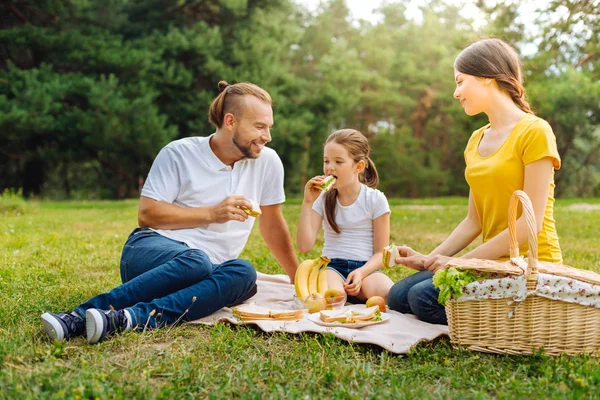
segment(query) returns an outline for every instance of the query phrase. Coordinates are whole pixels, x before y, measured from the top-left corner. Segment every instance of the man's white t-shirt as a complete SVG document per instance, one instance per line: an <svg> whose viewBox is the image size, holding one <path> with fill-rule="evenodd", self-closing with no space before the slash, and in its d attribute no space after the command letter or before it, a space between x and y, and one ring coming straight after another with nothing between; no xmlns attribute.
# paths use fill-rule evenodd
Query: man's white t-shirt
<svg viewBox="0 0 600 400"><path fill-rule="evenodd" d="M214 206L230 195L240 195L255 201L262 206L280 204L286 200L283 186L284 172L281 160L273 149L265 147L257 159L243 159L234 163L233 168L222 163L212 151L209 144L210 137L189 137L172 142L163 148L155 159L141 193L143 196L182 207L201 207ZM213 263L221 263L227 260L237 258L244 248L253 225L255 218L249 217L245 222L233 221L203 225L195 228L174 230L154 229L160 234L168 238L185 243L190 247L202 250L207 254Z"/></svg>
<svg viewBox="0 0 600 400"><path fill-rule="evenodd" d="M323 255L329 258L339 258L358 261L368 261L374 253L374 243L373 220L391 211L385 194L380 191L361 184L361 190L355 202L347 206L342 206L337 200L335 215L335 220L340 229L340 234L336 233L330 226L327 220L325 210L325 191L321 194L313 204L312 209L323 217L324 239L325 244L322 251Z"/></svg>

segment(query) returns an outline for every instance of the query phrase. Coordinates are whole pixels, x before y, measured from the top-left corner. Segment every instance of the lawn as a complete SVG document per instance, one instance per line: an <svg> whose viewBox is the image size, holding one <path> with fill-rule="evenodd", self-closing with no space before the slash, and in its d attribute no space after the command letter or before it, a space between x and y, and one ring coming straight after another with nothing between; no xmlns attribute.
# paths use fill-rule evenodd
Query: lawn
<svg viewBox="0 0 600 400"><path fill-rule="evenodd" d="M119 284L119 260L121 248L129 232L136 224L137 200L106 202L74 202L18 204L0 216L0 398L232 398L462 398L596 398L600 392L600 360L585 356L574 357L518 356L491 355L451 348L448 338L418 345L407 355L398 356L373 346L351 344L329 335L265 333L251 326L180 326L169 329L124 334L91 347L82 338L66 343L51 344L44 335L39 317L42 312L69 310L84 300ZM466 200L453 198L422 201L392 201L392 242L409 244L422 251L429 251L446 236L466 213ZM600 272L600 209L571 206L578 201L568 200L557 204L556 218L566 263ZM282 273L255 228L242 257L252 261L260 272ZM300 210L298 203L292 201L283 208L293 233ZM405 268L385 270L394 281L410 273ZM321 240L308 258L318 256Z"/></svg>

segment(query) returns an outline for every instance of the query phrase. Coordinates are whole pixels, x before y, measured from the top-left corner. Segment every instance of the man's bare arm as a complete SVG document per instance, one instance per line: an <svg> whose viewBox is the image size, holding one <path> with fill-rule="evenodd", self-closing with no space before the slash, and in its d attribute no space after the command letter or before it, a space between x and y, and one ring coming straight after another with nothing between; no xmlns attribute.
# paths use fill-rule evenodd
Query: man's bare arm
<svg viewBox="0 0 600 400"><path fill-rule="evenodd" d="M149 227L157 229L169 229L173 230L180 229L193 228L213 223L223 223L232 220L243 221L249 217L240 207L246 207L251 208L251 204L247 199L242 196L230 196L217 205L208 207L193 207L187 208L141 196L138 211L138 223L140 227Z"/></svg>
<svg viewBox="0 0 600 400"><path fill-rule="evenodd" d="M281 206L278 204L269 206L261 206L262 216L259 218L260 230L265 242L277 260L282 266L289 277L291 282L293 282L295 274L298 264L298 260L294 251L291 238L288 227L281 210Z"/></svg>

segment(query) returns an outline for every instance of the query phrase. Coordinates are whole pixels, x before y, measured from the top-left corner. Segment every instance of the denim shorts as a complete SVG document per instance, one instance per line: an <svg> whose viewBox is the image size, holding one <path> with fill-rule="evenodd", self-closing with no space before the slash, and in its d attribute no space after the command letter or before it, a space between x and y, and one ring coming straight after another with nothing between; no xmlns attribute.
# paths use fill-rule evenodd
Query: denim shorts
<svg viewBox="0 0 600 400"><path fill-rule="evenodd" d="M359 261L351 260L336 258L332 258L330 262L327 267L328 270L334 271L345 281L350 273L366 264L366 261ZM348 296L348 301L352 303L365 303L362 301L353 296ZM372 273L382 273L378 270Z"/></svg>
<svg viewBox="0 0 600 400"><path fill-rule="evenodd" d="M340 275L343 280L346 280L350 272L354 271L354 270L359 268L366 264L366 261L360 261L350 260L338 258L332 258L330 262L327 267L328 270L332 270L336 272Z"/></svg>

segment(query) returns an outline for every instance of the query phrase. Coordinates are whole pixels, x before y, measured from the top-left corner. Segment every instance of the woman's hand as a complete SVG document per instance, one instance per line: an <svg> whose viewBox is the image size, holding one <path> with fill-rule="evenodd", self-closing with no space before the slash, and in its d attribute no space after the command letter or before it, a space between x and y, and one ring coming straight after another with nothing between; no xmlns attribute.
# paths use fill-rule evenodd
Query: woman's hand
<svg viewBox="0 0 600 400"><path fill-rule="evenodd" d="M414 250L408 246L402 246L398 248L400 256L395 259L396 264L400 264L412 269L419 271L425 270L424 263L427 258L428 257Z"/></svg>
<svg viewBox="0 0 600 400"><path fill-rule="evenodd" d="M354 296L358 295L362 286L363 275L363 271L359 268L351 272L348 276L344 284L344 288L348 295Z"/></svg>
<svg viewBox="0 0 600 400"><path fill-rule="evenodd" d="M322 176L316 176L310 179L306 184L304 190L304 201L312 203L317 199L321 192L321 190L319 187L323 182L325 176L321 175Z"/></svg>
<svg viewBox="0 0 600 400"><path fill-rule="evenodd" d="M433 256L427 257L424 263L424 268L434 273L438 270L443 268L446 264L451 258L451 257L440 255L435 255Z"/></svg>

